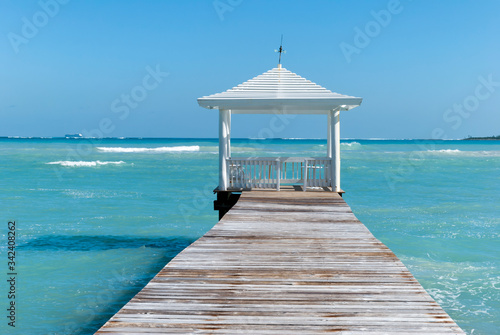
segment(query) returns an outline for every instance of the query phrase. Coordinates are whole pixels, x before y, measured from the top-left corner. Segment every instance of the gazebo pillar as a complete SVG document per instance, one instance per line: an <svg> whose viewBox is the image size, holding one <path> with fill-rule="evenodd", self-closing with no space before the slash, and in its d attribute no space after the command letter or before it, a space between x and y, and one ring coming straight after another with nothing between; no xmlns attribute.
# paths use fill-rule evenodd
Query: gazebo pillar
<svg viewBox="0 0 500 335"><path fill-rule="evenodd" d="M227 160L230 156L230 137L231 115L231 111L226 109L220 109L219 112L219 190L226 191L228 187L227 162Z"/></svg>
<svg viewBox="0 0 500 335"><path fill-rule="evenodd" d="M333 155L333 138L332 119L332 111L329 111L327 115L328 118L327 123L327 157L331 159L332 159Z"/></svg>
<svg viewBox="0 0 500 335"><path fill-rule="evenodd" d="M331 186L333 191L338 192L341 190L340 185L340 122L339 117L340 113L340 109L336 108L338 109L333 110L328 113L328 121L327 144L327 155L332 161L331 178L332 184Z"/></svg>
<svg viewBox="0 0 500 335"><path fill-rule="evenodd" d="M228 123L227 130L228 128L228 140L227 153L227 157L230 158L231 158L231 128L232 112L233 111L229 110L229 114L227 119Z"/></svg>

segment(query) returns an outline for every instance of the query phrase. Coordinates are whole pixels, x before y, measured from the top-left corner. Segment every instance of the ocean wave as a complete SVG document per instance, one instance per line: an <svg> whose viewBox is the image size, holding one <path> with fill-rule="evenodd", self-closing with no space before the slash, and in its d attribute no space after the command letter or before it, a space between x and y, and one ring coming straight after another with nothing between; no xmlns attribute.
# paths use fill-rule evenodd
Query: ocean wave
<svg viewBox="0 0 500 335"><path fill-rule="evenodd" d="M192 152L201 150L199 146L175 146L173 147L159 147L155 148L137 147L97 147L98 150L103 152L120 153L154 153L177 152Z"/></svg>
<svg viewBox="0 0 500 335"><path fill-rule="evenodd" d="M343 149L350 150L361 149L362 145L358 142L352 141L354 142L348 142L340 143L340 147Z"/></svg>
<svg viewBox="0 0 500 335"><path fill-rule="evenodd" d="M115 161L117 162L111 161L106 162L98 161L57 161L55 162L50 162L45 164L52 165L59 165L67 167L92 167L111 164L112 165L118 165L126 163L123 161Z"/></svg>
<svg viewBox="0 0 500 335"><path fill-rule="evenodd" d="M358 142L355 141L351 142L341 143L341 145L350 147L355 146L360 146L362 145Z"/></svg>
<svg viewBox="0 0 500 335"><path fill-rule="evenodd" d="M452 156L465 157L474 157L489 158L493 158L500 157L500 151L471 151L467 150L449 149L444 149L440 150L431 150L423 151L423 153L426 153L432 155L444 155L454 157Z"/></svg>
<svg viewBox="0 0 500 335"><path fill-rule="evenodd" d="M321 138L278 138L276 139L289 140L306 140L304 141L313 140L325 140Z"/></svg>
<svg viewBox="0 0 500 335"><path fill-rule="evenodd" d="M458 153L463 152L457 149L442 149L440 150L429 150L426 152L443 153Z"/></svg>
<svg viewBox="0 0 500 335"><path fill-rule="evenodd" d="M92 190L86 190L68 189L64 189L66 190L61 190L63 194L71 197L77 199L105 198L138 198L142 195L136 192L116 192L108 190L98 190L100 189ZM96 217L92 218L95 219Z"/></svg>

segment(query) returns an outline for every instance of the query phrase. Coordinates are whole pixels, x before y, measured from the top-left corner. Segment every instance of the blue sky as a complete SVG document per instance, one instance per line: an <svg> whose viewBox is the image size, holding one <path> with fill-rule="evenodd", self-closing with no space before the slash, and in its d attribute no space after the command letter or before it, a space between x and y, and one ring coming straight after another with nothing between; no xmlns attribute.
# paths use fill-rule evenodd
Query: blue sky
<svg viewBox="0 0 500 335"><path fill-rule="evenodd" d="M196 98L226 90L276 66L278 58L274 50L279 47L280 36L284 33L284 67L335 92L363 97L363 105L341 115L341 138L457 138L500 134L500 2L494 0L472 1L423 1L412 0L356 1L228 0L188 1L52 0L30 1L1 0L0 8L0 136L62 136L67 133L87 133L92 135L143 137L216 137L218 112L198 107ZM275 137L326 137L326 116L293 118ZM238 115L233 118L233 137L257 137L269 123L269 117Z"/></svg>

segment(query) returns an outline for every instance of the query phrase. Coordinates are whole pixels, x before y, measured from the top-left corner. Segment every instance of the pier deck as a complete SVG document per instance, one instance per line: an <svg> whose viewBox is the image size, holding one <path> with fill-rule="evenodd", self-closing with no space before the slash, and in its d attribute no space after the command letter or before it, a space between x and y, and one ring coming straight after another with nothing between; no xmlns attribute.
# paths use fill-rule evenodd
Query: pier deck
<svg viewBox="0 0 500 335"><path fill-rule="evenodd" d="M237 203L214 228L178 255L139 293L100 329L96 334L158 334L162 333L183 334L205 333L216 334L313 334L335 332L342 334L465 334L426 292L396 256L370 233L368 229L354 216L349 207L336 192L289 192L253 191L244 192Z"/></svg>

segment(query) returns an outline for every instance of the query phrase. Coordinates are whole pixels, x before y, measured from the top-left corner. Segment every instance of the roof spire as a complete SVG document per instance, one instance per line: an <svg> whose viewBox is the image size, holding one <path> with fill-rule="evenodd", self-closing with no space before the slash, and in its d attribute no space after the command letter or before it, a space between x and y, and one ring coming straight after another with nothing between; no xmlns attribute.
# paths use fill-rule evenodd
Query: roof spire
<svg viewBox="0 0 500 335"><path fill-rule="evenodd" d="M283 34L281 34L281 41L280 46L278 50L275 50L275 52L279 52L279 61L278 68L282 69L281 68L281 59L282 53L286 53L287 52L283 49L282 44L283 46Z"/></svg>

